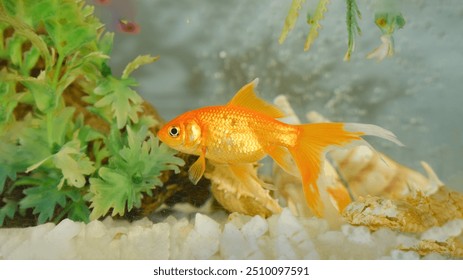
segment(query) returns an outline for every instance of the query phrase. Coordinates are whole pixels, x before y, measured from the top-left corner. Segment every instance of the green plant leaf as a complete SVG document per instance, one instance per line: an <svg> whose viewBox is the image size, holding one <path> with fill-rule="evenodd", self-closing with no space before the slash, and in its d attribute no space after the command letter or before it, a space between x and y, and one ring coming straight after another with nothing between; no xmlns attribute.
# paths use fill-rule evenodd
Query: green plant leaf
<svg viewBox="0 0 463 280"><path fill-rule="evenodd" d="M356 0L346 0L346 22L348 34L348 48L346 53L344 57L344 61L349 61L352 53L355 47L355 38L357 34L361 35L361 30L358 24L357 18L359 19L361 18L361 14L356 2Z"/></svg>
<svg viewBox="0 0 463 280"><path fill-rule="evenodd" d="M92 28L84 22L82 17L76 15L80 15L82 12L81 8L74 3L69 1L61 1L54 8L55 15L52 17L44 21L45 28L53 42L60 56L67 56L78 49L97 39L97 32L96 28Z"/></svg>
<svg viewBox="0 0 463 280"><path fill-rule="evenodd" d="M26 41L24 37L17 36L13 36L13 37L8 39L6 43L7 45L7 53L9 54L11 63L19 67L21 65L22 61L22 46L25 41Z"/></svg>
<svg viewBox="0 0 463 280"><path fill-rule="evenodd" d="M74 128L72 119L75 108L73 107L64 107L61 111L57 112L49 113L46 118L47 118L47 127L48 143L51 148L54 145L62 146L66 141L70 137L66 134Z"/></svg>
<svg viewBox="0 0 463 280"><path fill-rule="evenodd" d="M11 15L12 15L16 14L18 1L14 0L3 0L2 5L5 9L5 11Z"/></svg>
<svg viewBox="0 0 463 280"><path fill-rule="evenodd" d="M379 12L375 13L375 23L381 31L383 35L392 35L395 31L397 29L403 28L405 24L405 20L403 16L400 12L393 11L389 12L390 11L385 11L383 12Z"/></svg>
<svg viewBox="0 0 463 280"><path fill-rule="evenodd" d="M63 176L58 186L59 190L62 186L65 179L68 185L80 188L84 186L86 181L84 175L89 175L95 170L93 163L85 154L80 151L80 143L78 140L74 140L67 143L55 154L47 157L29 167L26 171L28 173L36 169L49 159L53 159L54 166L62 171Z"/></svg>
<svg viewBox="0 0 463 280"><path fill-rule="evenodd" d="M293 0L286 18L284 24L282 31L278 40L281 45L285 40L288 34L294 27L297 19L299 15L299 11L302 7L302 6L305 1L306 0Z"/></svg>
<svg viewBox="0 0 463 280"><path fill-rule="evenodd" d="M153 57L149 55L142 55L138 56L126 66L122 74L121 78L124 79L128 78L131 73L142 65L152 63L159 59L159 56Z"/></svg>
<svg viewBox="0 0 463 280"><path fill-rule="evenodd" d="M45 223L46 221L51 220L54 215L56 206L64 207L66 204L66 192L58 190L59 178L47 177L49 178L44 178L38 179L36 183L38 186L28 188L24 190L25 197L21 200L19 204L21 209L33 208L33 214L39 214L38 219L39 224Z"/></svg>
<svg viewBox="0 0 463 280"><path fill-rule="evenodd" d="M43 112L46 112L55 107L55 94L54 90L50 85L45 79L45 73L43 72L37 79L31 78L26 80L22 80L21 83L29 90L33 97L36 105L39 110Z"/></svg>
<svg viewBox="0 0 463 280"><path fill-rule="evenodd" d="M22 95L15 93L15 83L12 82L0 81L0 130L3 125L15 119L14 118L13 112L16 107L17 106Z"/></svg>
<svg viewBox="0 0 463 280"><path fill-rule="evenodd" d="M47 140L46 121L42 118L33 118L29 114L24 120L16 122L5 131L5 135L9 137L3 141L10 144L11 148L10 151L12 155L9 161L9 165L14 167L17 172L25 172L27 167L40 161L52 154Z"/></svg>
<svg viewBox="0 0 463 280"><path fill-rule="evenodd" d="M91 221L107 214L111 208L113 209L112 214L113 216L118 214L122 215L125 213L125 209L129 196L133 199L132 187L130 179L124 173L115 171L105 167L100 168L98 173L101 178L90 178L90 190L94 195L90 208L93 208L90 217Z"/></svg>
<svg viewBox="0 0 463 280"><path fill-rule="evenodd" d="M326 13L328 4L330 3L330 0L319 0L317 7L313 16L308 21L311 25L311 27L304 46L304 51L308 51L315 40L318 36L318 31L321 27L320 21L324 18L324 14Z"/></svg>
<svg viewBox="0 0 463 280"><path fill-rule="evenodd" d="M8 165L9 164L5 162L4 158L0 158L0 194L3 192L6 181L7 178L16 179L16 170L12 167ZM1 146L0 148L0 152L2 152Z"/></svg>
<svg viewBox="0 0 463 280"><path fill-rule="evenodd" d="M32 46L30 50L24 53L24 58L21 65L21 74L24 75L28 75L29 73L36 65L40 57L40 53L39 49L34 46Z"/></svg>
<svg viewBox="0 0 463 280"><path fill-rule="evenodd" d="M59 152L53 156L53 161L56 167L62 171L63 177L66 181L68 185L80 188L84 186L86 182L85 175L89 175L94 172L95 168L94 169L93 163L85 154L80 151L80 142L77 140L75 140L70 142L63 146ZM62 186L60 184L59 188Z"/></svg>
<svg viewBox="0 0 463 280"><path fill-rule="evenodd" d="M121 129L126 125L129 119L134 123L138 123L138 115L137 113L142 111L141 105L143 100L138 94L129 87L137 85L133 79L127 79L119 80L113 77L108 77L102 81L94 91L95 95L104 96L98 101L94 105L99 108L110 107L113 114L113 118L115 118L117 123L117 128Z"/></svg>
<svg viewBox="0 0 463 280"><path fill-rule="evenodd" d="M45 61L46 66L51 66L53 59L48 50L47 44L45 42L41 37L34 32L31 27L24 22L19 20L21 18L31 18L25 16L13 17L9 15L5 12L0 9L0 22L6 23L10 26L14 27L15 31L15 36L22 36L30 41L40 52ZM5 10L10 10L10 14L16 13L16 6L12 3L20 2L16 0L4 2L5 7L10 7ZM36 2L42 2L40 1L33 1Z"/></svg>
<svg viewBox="0 0 463 280"><path fill-rule="evenodd" d="M98 42L98 49L104 54L108 55L111 53L114 37L114 33L112 32L106 32Z"/></svg>
<svg viewBox="0 0 463 280"><path fill-rule="evenodd" d="M74 221L81 221L87 223L90 221L90 210L86 203L83 199L81 199L77 201L73 203L72 203L68 213L68 218L69 218Z"/></svg>
<svg viewBox="0 0 463 280"><path fill-rule="evenodd" d="M72 202L68 203L67 210L68 211L62 214L67 214L67 217L74 221L76 221L89 222L90 210L82 194L81 190L76 189L72 189L66 192L67 195L69 199L70 198Z"/></svg>
<svg viewBox="0 0 463 280"><path fill-rule="evenodd" d="M18 206L18 203L14 201L8 200L6 200L4 205L0 208L0 227L3 225L5 218L13 219L17 210Z"/></svg>

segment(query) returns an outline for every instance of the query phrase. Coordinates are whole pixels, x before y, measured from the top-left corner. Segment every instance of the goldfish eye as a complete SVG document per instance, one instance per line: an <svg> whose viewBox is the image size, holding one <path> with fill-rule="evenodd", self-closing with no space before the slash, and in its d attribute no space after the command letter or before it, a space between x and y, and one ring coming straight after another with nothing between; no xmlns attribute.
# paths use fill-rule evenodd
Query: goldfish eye
<svg viewBox="0 0 463 280"><path fill-rule="evenodd" d="M168 131L169 131L169 134L170 136L175 138L179 136L180 132L180 129L178 127L174 126L170 127Z"/></svg>

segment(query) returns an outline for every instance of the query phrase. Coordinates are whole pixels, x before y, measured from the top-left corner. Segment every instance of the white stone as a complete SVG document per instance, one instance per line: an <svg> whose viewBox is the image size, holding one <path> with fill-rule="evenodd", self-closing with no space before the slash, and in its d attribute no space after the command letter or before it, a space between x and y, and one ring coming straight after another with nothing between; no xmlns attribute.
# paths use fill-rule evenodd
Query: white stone
<svg viewBox="0 0 463 280"><path fill-rule="evenodd" d="M239 229L232 223L227 223L224 227L224 229L220 239L220 255L225 259L245 259L250 253L247 242L245 238Z"/></svg>
<svg viewBox="0 0 463 280"><path fill-rule="evenodd" d="M73 238L79 234L81 230L83 230L85 226L82 222L75 222L69 219L65 219L62 221L53 228L46 236L46 238L50 239L61 240L65 241Z"/></svg>
<svg viewBox="0 0 463 280"><path fill-rule="evenodd" d="M463 219L458 219L460 220L454 220L449 222L445 224L441 227L434 227L429 229L422 234L421 237L422 240L437 240L435 241L443 242L447 240L448 238L456 236L461 235L463 228Z"/></svg>
<svg viewBox="0 0 463 280"><path fill-rule="evenodd" d="M87 224L85 231L88 236L91 237L95 238L99 238L105 235L107 231L107 229L105 225L101 222L97 220L94 220Z"/></svg>
<svg viewBox="0 0 463 280"><path fill-rule="evenodd" d="M279 235L281 236L277 236L274 240L275 251L276 255L275 258L278 259L298 259L300 258L295 251L287 237L283 235Z"/></svg>
<svg viewBox="0 0 463 280"><path fill-rule="evenodd" d="M197 213L195 219L195 225L194 230L190 231L185 241L185 258L202 259L210 259L213 255L217 253L219 248L219 237L220 235L219 224L205 215Z"/></svg>
<svg viewBox="0 0 463 280"><path fill-rule="evenodd" d="M144 219L131 223L108 218L103 221L93 221L87 224L64 220L59 225L47 224L21 229L0 229L0 258L5 259L420 259L418 253L402 251L397 248L416 246L420 240L432 238L443 240L449 237L462 235L463 220L452 221L441 227L431 229L422 234L401 233L387 229L380 229L373 232L362 226L343 225L338 229L330 229L325 220L316 218L295 218L287 208L280 213L264 220L261 216L250 217L238 214L230 215L230 219L221 218L221 224L203 214L197 214L195 219L168 217L165 222L157 223ZM437 254L430 254L424 259L441 259L447 257Z"/></svg>
<svg viewBox="0 0 463 280"><path fill-rule="evenodd" d="M12 259L56 259L63 258L59 251L55 250L58 249L49 242L54 240L46 240L45 236L56 226L48 222L48 224L40 225L36 227L28 228L26 230L26 234L22 236L23 238L19 240L15 240L20 242L15 249L11 251L7 258ZM18 229L19 232L22 229Z"/></svg>
<svg viewBox="0 0 463 280"><path fill-rule="evenodd" d="M170 241L170 257L173 259L183 259L187 258L186 250L184 245L184 241L188 235L193 229L193 225L189 223L189 221L185 218L178 220L171 216L166 219L171 228Z"/></svg>
<svg viewBox="0 0 463 280"><path fill-rule="evenodd" d="M195 215L195 231L196 231L202 236L208 237L208 236L212 237L216 237L219 233L219 229L220 225L218 223L207 216L199 213Z"/></svg>
<svg viewBox="0 0 463 280"><path fill-rule="evenodd" d="M255 216L245 224L244 225L241 229L242 232L245 237L250 238L257 238L261 236L265 233L266 233L268 229L268 225L265 219L264 219L260 216Z"/></svg>
<svg viewBox="0 0 463 280"><path fill-rule="evenodd" d="M302 230L302 227L297 218L292 215L291 211L287 208L284 208L278 219L278 226L277 230L279 234L282 234L287 237L291 237L292 236L297 232Z"/></svg>
<svg viewBox="0 0 463 280"><path fill-rule="evenodd" d="M373 240L369 229L363 226L354 226L346 224L341 226L341 230L342 232L347 238L350 241L357 244L372 244Z"/></svg>
<svg viewBox="0 0 463 280"><path fill-rule="evenodd" d="M121 255L121 259L168 259L170 255L170 226L166 223L151 224L151 227L133 226L126 236L120 239Z"/></svg>
<svg viewBox="0 0 463 280"><path fill-rule="evenodd" d="M397 260L418 260L420 257L418 253L411 251L405 251L397 250L393 250L391 253L391 258Z"/></svg>

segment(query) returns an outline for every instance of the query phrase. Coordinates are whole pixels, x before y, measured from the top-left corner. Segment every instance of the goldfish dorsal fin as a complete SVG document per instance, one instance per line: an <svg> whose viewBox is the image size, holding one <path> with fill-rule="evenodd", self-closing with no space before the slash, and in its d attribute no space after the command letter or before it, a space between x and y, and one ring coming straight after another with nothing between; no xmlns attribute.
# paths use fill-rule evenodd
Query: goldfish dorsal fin
<svg viewBox="0 0 463 280"><path fill-rule="evenodd" d="M266 115L270 116L274 118L281 118L285 116L283 112L275 106L268 103L259 97L255 94L254 89L258 83L258 77L256 79L242 87L235 95L232 99L227 105L231 105L243 107L254 110Z"/></svg>

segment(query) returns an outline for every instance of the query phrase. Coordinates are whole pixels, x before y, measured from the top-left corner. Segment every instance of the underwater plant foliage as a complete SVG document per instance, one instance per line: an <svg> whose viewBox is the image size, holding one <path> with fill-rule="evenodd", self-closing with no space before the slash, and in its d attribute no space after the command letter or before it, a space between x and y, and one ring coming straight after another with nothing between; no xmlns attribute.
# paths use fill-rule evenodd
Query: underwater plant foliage
<svg viewBox="0 0 463 280"><path fill-rule="evenodd" d="M178 166L184 164L183 160L175 156L176 152L159 143L151 130L158 123L151 115L143 114L143 100L133 88L138 84L129 75L141 65L154 62L157 58L147 55L138 57L128 64L121 77L113 76L107 64L113 41L113 34L105 32L103 25L93 14L93 7L86 5L84 1L64 0L0 0L0 219L0 226L13 224L27 216L33 223L58 222L65 218L86 222L109 214L122 216L132 209L140 207L143 196L151 195L154 188L162 186L161 173L167 170L179 171Z"/></svg>
<svg viewBox="0 0 463 280"><path fill-rule="evenodd" d="M395 6L399 6L399 2L395 0L375 0L375 23L381 31L382 35L381 39L383 43L380 47L372 52L367 58L377 58L379 62L387 56L393 56L393 40L392 36L395 30L405 27L405 19ZM361 13L356 0L345 0L346 11L347 45L347 50L344 57L344 61L349 61L355 48L355 39L357 35L361 35L361 30L358 22L361 18ZM322 27L320 22L322 21L330 3L330 0L319 0L313 13L307 11L307 23L310 27L308 35L304 45L304 51L310 50ZM278 40L281 45L284 42L289 33L295 26L305 0L293 0L285 20L282 31ZM386 53L380 52L387 47Z"/></svg>

